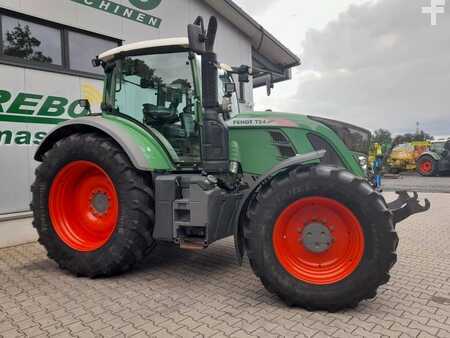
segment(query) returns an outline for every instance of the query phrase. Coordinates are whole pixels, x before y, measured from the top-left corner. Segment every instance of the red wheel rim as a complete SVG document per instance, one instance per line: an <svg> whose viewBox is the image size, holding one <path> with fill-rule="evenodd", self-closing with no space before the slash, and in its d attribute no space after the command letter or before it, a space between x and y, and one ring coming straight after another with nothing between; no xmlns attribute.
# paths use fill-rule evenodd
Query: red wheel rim
<svg viewBox="0 0 450 338"><path fill-rule="evenodd" d="M423 173L427 174L431 173L431 172L433 168L433 164L431 160L424 160L420 165L420 171Z"/></svg>
<svg viewBox="0 0 450 338"><path fill-rule="evenodd" d="M94 251L105 245L115 231L119 212L119 204L117 194L113 182L105 171L94 163L86 161L75 161L62 168L53 181L49 196L49 213L54 230L63 242L75 250L85 252Z"/></svg>
<svg viewBox="0 0 450 338"><path fill-rule="evenodd" d="M365 246L362 228L358 220L352 212L342 204L332 199L320 197L307 197L299 200L291 204L281 213L276 222L273 233L273 245L276 256L280 263L287 272L296 278L304 282L317 285L325 285L337 283L352 274L357 268L363 256ZM330 241L327 240L327 248L321 252L312 252L306 245L306 230L312 226L322 228L329 234Z"/></svg>

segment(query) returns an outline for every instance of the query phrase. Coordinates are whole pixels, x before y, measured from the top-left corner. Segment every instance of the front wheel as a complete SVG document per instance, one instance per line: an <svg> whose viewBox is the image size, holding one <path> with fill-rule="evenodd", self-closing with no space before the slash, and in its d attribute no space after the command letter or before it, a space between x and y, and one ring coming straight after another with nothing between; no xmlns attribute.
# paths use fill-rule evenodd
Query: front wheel
<svg viewBox="0 0 450 338"><path fill-rule="evenodd" d="M424 177L430 176L434 176L436 175L436 171L437 163L431 156L427 155L426 155L422 157L417 161L417 172L422 176L426 176Z"/></svg>
<svg viewBox="0 0 450 338"><path fill-rule="evenodd" d="M42 163L36 170L36 180L32 187L33 198L32 205L34 216L33 224L39 233L39 241L47 250L48 256L56 261L61 267L79 276L97 277L115 275L129 270L145 256L153 247L152 231L154 219L153 204L153 192L146 176L134 168L121 148L109 139L96 134L75 134L57 142L45 155Z"/></svg>
<svg viewBox="0 0 450 338"><path fill-rule="evenodd" d="M354 307L362 300L374 297L379 286L389 281L389 271L396 261L396 250L398 238L394 228L392 217L382 196L374 191L370 185L363 180L342 169L322 166L313 166L305 168L298 168L279 175L261 189L249 205L245 230L246 247L251 265L268 290L273 291L289 304L302 306L311 310L321 310L336 311L343 308Z"/></svg>

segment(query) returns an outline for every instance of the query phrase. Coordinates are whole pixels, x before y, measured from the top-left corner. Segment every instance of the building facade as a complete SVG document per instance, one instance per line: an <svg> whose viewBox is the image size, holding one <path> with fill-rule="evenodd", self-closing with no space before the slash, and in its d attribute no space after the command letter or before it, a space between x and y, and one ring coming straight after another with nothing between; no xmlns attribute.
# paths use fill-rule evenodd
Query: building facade
<svg viewBox="0 0 450 338"><path fill-rule="evenodd" d="M207 17L215 14L220 22L216 48L220 61L234 66L248 65L254 68L254 77L247 86L240 89L240 102L243 110L253 110L253 87L264 84L266 76L270 76L274 82L290 79L290 68L299 64L299 59L230 0L24 0L0 0L0 107L0 215L29 211L30 195L29 188L34 179L34 170L37 164L32 158L38 144L57 123L88 113L79 104L79 99L88 99L94 110L98 110L102 99L102 69L92 67L91 59L100 53L123 44L152 39L186 36L186 26L199 15Z"/></svg>

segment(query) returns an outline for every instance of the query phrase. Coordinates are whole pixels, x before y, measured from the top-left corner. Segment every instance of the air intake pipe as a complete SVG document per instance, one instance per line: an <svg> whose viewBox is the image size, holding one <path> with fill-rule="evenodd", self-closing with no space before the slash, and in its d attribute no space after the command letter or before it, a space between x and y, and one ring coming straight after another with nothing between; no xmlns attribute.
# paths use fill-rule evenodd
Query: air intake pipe
<svg viewBox="0 0 450 338"><path fill-rule="evenodd" d="M202 56L202 99L204 111L203 118L203 123L201 135L202 141L202 163L204 170L210 173L223 173L228 171L229 165L229 135L228 128L219 114L218 91L218 81L217 56L214 51L214 47L218 25L216 17L212 16L210 19L207 32L205 32L202 18L198 17L193 25L188 25L188 33L191 49Z"/></svg>

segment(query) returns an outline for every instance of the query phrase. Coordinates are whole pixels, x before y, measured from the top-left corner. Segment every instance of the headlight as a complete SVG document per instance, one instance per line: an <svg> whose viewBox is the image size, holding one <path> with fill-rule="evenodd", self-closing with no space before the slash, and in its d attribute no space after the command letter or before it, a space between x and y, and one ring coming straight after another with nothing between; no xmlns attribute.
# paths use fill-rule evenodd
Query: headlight
<svg viewBox="0 0 450 338"><path fill-rule="evenodd" d="M361 167L364 171L367 171L368 165L368 158L365 156L359 156L358 159L359 163Z"/></svg>
<svg viewBox="0 0 450 338"><path fill-rule="evenodd" d="M234 161L230 161L229 168L230 172L235 175L239 173L239 162Z"/></svg>

